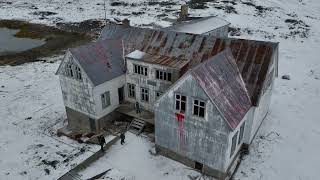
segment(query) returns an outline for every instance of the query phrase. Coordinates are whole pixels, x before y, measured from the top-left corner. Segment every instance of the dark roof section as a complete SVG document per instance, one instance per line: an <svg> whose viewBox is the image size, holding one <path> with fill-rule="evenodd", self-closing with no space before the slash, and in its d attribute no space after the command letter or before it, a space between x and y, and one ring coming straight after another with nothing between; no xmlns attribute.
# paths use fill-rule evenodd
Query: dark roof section
<svg viewBox="0 0 320 180"><path fill-rule="evenodd" d="M123 39L125 43L125 47L127 51L131 52L136 49L150 54L174 57L181 59L185 59L189 61L189 69L197 65L222 51L228 47L230 47L239 69L241 73L253 105L257 105L259 101L261 90L266 77L267 72L273 56L278 46L278 43L248 40L228 38L218 38L211 36L199 35L176 32L164 30L157 30L134 27L124 27L120 25L108 25L103 31L101 35L102 39L110 38Z"/></svg>
<svg viewBox="0 0 320 180"><path fill-rule="evenodd" d="M211 100L217 107L231 128L235 129L249 110L251 106L250 99L239 71L235 60L230 49L228 47L227 49L219 53L215 56L210 58L193 69L192 68L191 74L196 80L206 93Z"/></svg>
<svg viewBox="0 0 320 180"><path fill-rule="evenodd" d="M110 40L106 39L106 40L99 41L75 48L69 49L72 54L78 61L94 85L96 86L110 80L115 78L125 73L125 68L124 64L123 55L122 40Z"/></svg>
<svg viewBox="0 0 320 180"><path fill-rule="evenodd" d="M152 55L147 53L143 53L145 54L140 58L130 58L130 54L127 55L131 60L140 61L148 63L155 64L172 68L176 69L180 69L179 70L184 67L184 66L188 64L188 61L186 60L178 59L180 58L166 56L160 55ZM132 53L139 51L137 50Z"/></svg>

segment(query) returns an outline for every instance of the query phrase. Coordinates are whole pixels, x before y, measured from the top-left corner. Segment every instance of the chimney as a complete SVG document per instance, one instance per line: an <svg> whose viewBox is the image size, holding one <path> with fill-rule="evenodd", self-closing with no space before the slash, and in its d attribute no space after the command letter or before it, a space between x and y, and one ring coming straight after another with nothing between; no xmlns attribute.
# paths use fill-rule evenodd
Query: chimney
<svg viewBox="0 0 320 180"><path fill-rule="evenodd" d="M181 5L180 17L178 18L181 20L185 20L188 16L188 5L186 4L182 4L184 5Z"/></svg>
<svg viewBox="0 0 320 180"><path fill-rule="evenodd" d="M122 25L125 27L130 27L130 20L129 20L126 18L122 20Z"/></svg>

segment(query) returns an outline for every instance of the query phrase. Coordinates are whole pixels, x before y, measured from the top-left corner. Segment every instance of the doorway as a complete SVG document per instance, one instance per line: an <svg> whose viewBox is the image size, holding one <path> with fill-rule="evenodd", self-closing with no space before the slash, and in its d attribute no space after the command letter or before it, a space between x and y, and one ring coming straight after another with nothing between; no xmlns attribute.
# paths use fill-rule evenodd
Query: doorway
<svg viewBox="0 0 320 180"><path fill-rule="evenodd" d="M119 88L118 89L118 94L119 100L119 104L123 103L124 99L124 86L123 86Z"/></svg>

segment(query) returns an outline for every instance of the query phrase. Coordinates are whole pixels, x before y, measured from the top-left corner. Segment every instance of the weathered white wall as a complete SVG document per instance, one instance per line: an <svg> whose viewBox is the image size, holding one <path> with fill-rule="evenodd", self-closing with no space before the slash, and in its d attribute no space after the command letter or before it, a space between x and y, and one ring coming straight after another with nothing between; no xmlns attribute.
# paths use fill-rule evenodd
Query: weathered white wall
<svg viewBox="0 0 320 180"><path fill-rule="evenodd" d="M118 77L99 85L95 87L94 86L93 92L95 104L96 114L96 118L98 119L110 113L116 109L118 106L119 108L119 101L118 88L125 86L126 78L126 76L124 75ZM102 94L104 93L108 91L110 92L110 106L109 106L104 109L102 109L101 93Z"/></svg>
<svg viewBox="0 0 320 180"><path fill-rule="evenodd" d="M156 92L159 91L163 93L167 91L167 90L172 84L174 82L179 78L179 73L177 70L170 68L154 64L151 64L139 61L127 59L127 72L126 79L127 83L134 84L135 84L135 89L136 97L134 98L129 98L128 95L128 88L126 84L126 91L125 96L127 101L135 103L137 101L146 109L152 112L154 108L154 104L157 99L156 98ZM157 69L172 73L172 82L156 79L156 75L155 73ZM141 75L137 74L134 73L134 68L133 64L141 65L147 67L148 67L148 76ZM149 102L142 102L140 97L141 91L141 87L148 88L149 90Z"/></svg>
<svg viewBox="0 0 320 180"><path fill-rule="evenodd" d="M267 77L271 75L272 76L272 80L270 85L269 86L265 84L263 88L264 90L265 88L264 93L260 98L259 105L251 108L250 117L246 126L247 130L248 130L245 135L245 143L250 145L257 132L261 124L265 118L269 110L271 99L273 86L276 73L275 69L277 65L271 65L267 75Z"/></svg>
<svg viewBox="0 0 320 180"><path fill-rule="evenodd" d="M227 143L230 143L228 139L231 133L231 129L222 117L214 104L209 99L203 90L194 80L191 75L185 75L182 80L175 84L169 92L163 95L156 105L155 110L155 141L157 145L168 149L192 160L199 162L212 168L223 172L228 165L226 161L227 150L230 145ZM187 100L185 118L183 125L183 136L182 141L179 137L179 127L175 115L176 112L175 107L175 93L178 93L187 96ZM206 103L206 118L204 119L192 116L193 99L203 99Z"/></svg>
<svg viewBox="0 0 320 180"><path fill-rule="evenodd" d="M250 110L249 110L241 122L237 127L237 128L230 132L230 134L228 136L228 146L226 152L226 156L225 162L226 160L225 167L225 171L230 165L230 164L237 154L240 149L242 145L245 141L245 133L247 129L246 128L246 124L247 124L251 113ZM238 132L238 136L236 144L236 147L234 152L232 156L230 156L231 154L232 140L233 136ZM245 126L243 137L240 143L241 144L238 144L240 133L240 128L243 123L246 123Z"/></svg>
<svg viewBox="0 0 320 180"><path fill-rule="evenodd" d="M90 117L94 118L96 114L95 103L94 99L93 98L93 86L91 82L86 74L83 70L82 68L74 59L69 50L66 54L65 59L59 70L59 76L61 88L63 96L63 100L65 105L66 106L77 111L79 111L89 116ZM82 76L82 80L78 80L74 78L65 76L65 64L71 61L79 67L80 67Z"/></svg>

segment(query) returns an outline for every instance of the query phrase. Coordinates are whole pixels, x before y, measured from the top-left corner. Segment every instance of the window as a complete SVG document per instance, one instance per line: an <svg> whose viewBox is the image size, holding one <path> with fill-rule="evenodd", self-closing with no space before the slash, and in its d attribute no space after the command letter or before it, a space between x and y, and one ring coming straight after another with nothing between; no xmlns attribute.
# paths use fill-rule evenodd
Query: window
<svg viewBox="0 0 320 180"><path fill-rule="evenodd" d="M102 109L104 109L110 105L111 104L110 101L110 92L108 91L106 92L101 95Z"/></svg>
<svg viewBox="0 0 320 180"><path fill-rule="evenodd" d="M156 99L160 97L163 93L158 91L156 91L155 95L156 93Z"/></svg>
<svg viewBox="0 0 320 180"><path fill-rule="evenodd" d="M240 128L240 132L239 137L238 144L240 144L243 138L245 125L245 121L241 126Z"/></svg>
<svg viewBox="0 0 320 180"><path fill-rule="evenodd" d="M162 71L160 70L156 70L156 79L164 80L169 81L171 81L171 73Z"/></svg>
<svg viewBox="0 0 320 180"><path fill-rule="evenodd" d="M129 84L128 82L128 97L133 98L135 98L135 85L133 84Z"/></svg>
<svg viewBox="0 0 320 180"><path fill-rule="evenodd" d="M139 74L146 76L148 76L148 72L147 69L148 71L147 67L142 66L138 65L134 65L134 73Z"/></svg>
<svg viewBox="0 0 320 180"><path fill-rule="evenodd" d="M236 144L238 135L238 132L236 132L232 138L232 144L231 149L230 156L231 158L236 148Z"/></svg>
<svg viewBox="0 0 320 180"><path fill-rule="evenodd" d="M143 101L148 102L149 100L149 93L148 89L144 88L141 88L141 101Z"/></svg>
<svg viewBox="0 0 320 180"><path fill-rule="evenodd" d="M82 80L81 69L79 67L75 66L75 71L76 79L81 80Z"/></svg>
<svg viewBox="0 0 320 180"><path fill-rule="evenodd" d="M193 111L193 115L204 118L205 116L205 102L200 100L194 100Z"/></svg>
<svg viewBox="0 0 320 180"><path fill-rule="evenodd" d="M176 106L176 110L183 112L187 111L186 110L186 96L181 95L177 94L176 94L175 98L176 98L175 104Z"/></svg>
<svg viewBox="0 0 320 180"><path fill-rule="evenodd" d="M73 77L73 74L72 63L67 63L66 66L66 75L70 77Z"/></svg>

